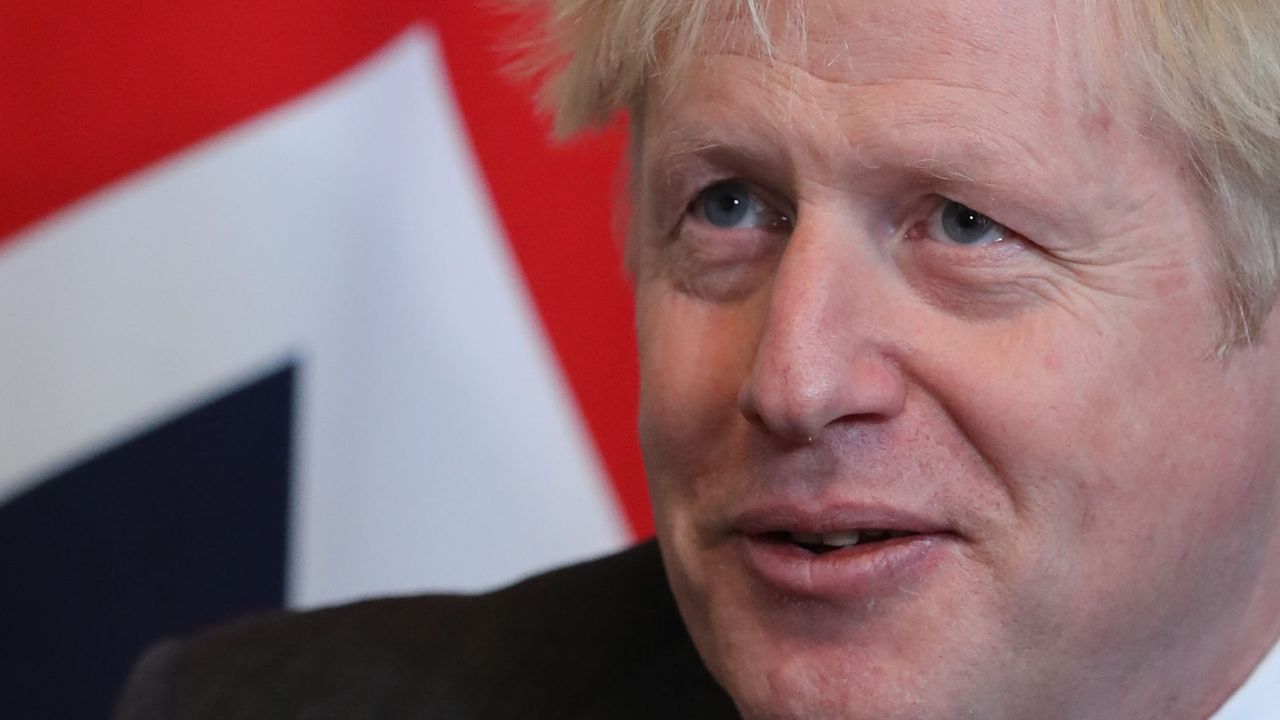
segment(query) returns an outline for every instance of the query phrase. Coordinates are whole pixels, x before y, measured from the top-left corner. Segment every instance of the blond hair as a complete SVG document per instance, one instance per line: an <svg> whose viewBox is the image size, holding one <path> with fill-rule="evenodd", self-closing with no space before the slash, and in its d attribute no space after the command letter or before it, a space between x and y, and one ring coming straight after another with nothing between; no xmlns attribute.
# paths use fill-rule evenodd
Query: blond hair
<svg viewBox="0 0 1280 720"><path fill-rule="evenodd" d="M1151 120L1182 141L1197 172L1205 201L1223 234L1217 248L1225 322L1223 347L1253 339L1272 310L1280 267L1280 8L1271 0L1093 0L1102 12L1094 12L1114 56L1124 58L1126 75L1146 104ZM515 0L544 10L545 45L538 66L548 72L539 100L554 116L557 135L566 136L609 121L616 113L639 107L649 81L660 75L679 73L698 49L725 39L708 36L708 17L729 14L750 21L764 47L768 48L770 0ZM803 25L800 15L787 11L787 26Z"/></svg>

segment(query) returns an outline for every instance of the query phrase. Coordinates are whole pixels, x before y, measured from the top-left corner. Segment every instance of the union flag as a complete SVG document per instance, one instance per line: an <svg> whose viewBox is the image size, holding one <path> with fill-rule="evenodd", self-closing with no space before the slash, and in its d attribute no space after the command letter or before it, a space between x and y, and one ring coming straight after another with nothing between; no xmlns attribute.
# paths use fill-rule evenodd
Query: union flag
<svg viewBox="0 0 1280 720"><path fill-rule="evenodd" d="M651 532L634 430L636 377L630 296L613 210L625 129L619 126L565 145L548 144L548 121L533 112L531 87L504 70L528 23L467 0L119 2L50 0L0 5L0 190L0 605L0 718L104 717L133 658L150 642L256 609L321 605L388 593L486 589L557 564L615 549Z"/></svg>

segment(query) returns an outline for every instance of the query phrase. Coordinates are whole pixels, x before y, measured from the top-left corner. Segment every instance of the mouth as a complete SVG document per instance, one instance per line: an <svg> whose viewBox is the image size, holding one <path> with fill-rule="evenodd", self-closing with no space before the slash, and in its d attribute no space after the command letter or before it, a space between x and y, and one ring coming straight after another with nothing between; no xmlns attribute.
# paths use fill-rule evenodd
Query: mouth
<svg viewBox="0 0 1280 720"><path fill-rule="evenodd" d="M761 542L793 545L815 555L821 555L849 548L869 546L919 534L910 531L880 528L856 528L824 533L818 533L787 531L776 531L764 533L759 536Z"/></svg>
<svg viewBox="0 0 1280 720"><path fill-rule="evenodd" d="M811 514L790 512L769 512L741 517L734 530L739 554L748 573L775 595L831 600L863 600L890 595L916 587L950 557L961 537L940 523L891 511L872 511L856 508Z"/></svg>

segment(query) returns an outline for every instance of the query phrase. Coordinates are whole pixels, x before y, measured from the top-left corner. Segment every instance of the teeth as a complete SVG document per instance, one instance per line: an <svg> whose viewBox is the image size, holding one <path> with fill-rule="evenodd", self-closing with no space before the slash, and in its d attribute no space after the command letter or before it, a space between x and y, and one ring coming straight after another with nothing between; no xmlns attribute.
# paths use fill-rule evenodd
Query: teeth
<svg viewBox="0 0 1280 720"><path fill-rule="evenodd" d="M821 538L822 543L829 546L838 547L845 547L853 545L859 542L860 536L860 531L853 530L840 532L823 534Z"/></svg>

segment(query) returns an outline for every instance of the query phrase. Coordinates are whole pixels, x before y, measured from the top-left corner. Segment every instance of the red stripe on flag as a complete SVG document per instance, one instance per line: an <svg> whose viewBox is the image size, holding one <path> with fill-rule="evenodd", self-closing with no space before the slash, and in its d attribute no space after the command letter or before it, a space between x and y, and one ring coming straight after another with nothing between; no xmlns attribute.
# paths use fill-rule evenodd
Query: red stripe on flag
<svg viewBox="0 0 1280 720"><path fill-rule="evenodd" d="M479 161L540 313L635 533L646 536L652 529L634 429L636 373L630 295L612 233L612 191L624 135L621 129L565 147L547 148L545 123L532 116L527 88L518 88L499 71L506 24L467 0L315 0L302 6L277 0L225 0L215 3L171 3L160 0L48 0L0 5L0 85L6 98L0 113L0 239L126 175L311 88L353 65L416 21L435 28L441 36L457 94Z"/></svg>

